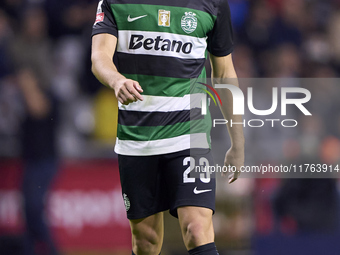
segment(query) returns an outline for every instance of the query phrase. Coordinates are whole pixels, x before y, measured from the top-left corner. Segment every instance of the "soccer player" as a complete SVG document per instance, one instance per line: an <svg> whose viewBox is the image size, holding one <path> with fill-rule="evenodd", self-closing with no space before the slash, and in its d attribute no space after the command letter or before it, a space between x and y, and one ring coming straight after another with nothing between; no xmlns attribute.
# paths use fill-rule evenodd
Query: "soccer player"
<svg viewBox="0 0 340 255"><path fill-rule="evenodd" d="M113 89L119 102L118 130L115 151L118 155L120 176L123 196L132 233L132 254L141 255L155 255L160 254L163 240L163 211L169 210L172 215L178 218L184 242L189 254L216 255L212 217L215 207L215 179L207 175L194 178L189 174L195 167L203 162L207 165L211 164L211 156L209 144L210 131L203 132L199 129L190 130L190 78L205 78L204 62L209 51L213 77L218 79L229 78L236 78L231 56L233 45L229 6L226 0L100 0L98 6L97 13L92 35L92 71L101 83ZM239 170L244 160L244 141L242 125L228 127L232 145L226 154L225 164L234 166ZM219 94L223 102L221 109L226 119L241 122L241 117L232 115L232 94L227 91L220 90ZM238 177L239 172L235 172L228 182L233 183ZM200 141L197 147L191 140L196 138ZM190 149L198 149L195 154L190 154Z"/></svg>

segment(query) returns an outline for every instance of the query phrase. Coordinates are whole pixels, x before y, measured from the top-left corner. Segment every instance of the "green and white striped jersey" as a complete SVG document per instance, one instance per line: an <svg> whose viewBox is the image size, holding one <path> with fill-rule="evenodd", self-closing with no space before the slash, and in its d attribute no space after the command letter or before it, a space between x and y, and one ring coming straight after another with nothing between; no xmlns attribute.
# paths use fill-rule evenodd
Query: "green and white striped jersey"
<svg viewBox="0 0 340 255"><path fill-rule="evenodd" d="M210 148L210 134L211 122L209 114L204 116L200 114L200 107L194 106L191 93L190 79L205 78L206 74L204 66L208 51L215 56L226 56L232 52L233 45L229 6L226 0L101 0L98 5L96 21L93 27L93 35L104 33L111 34L119 38L115 55L118 71L128 78L138 81L143 89L144 100L125 105L119 104L117 139L114 152L124 155L155 155L175 152L195 147Z"/></svg>

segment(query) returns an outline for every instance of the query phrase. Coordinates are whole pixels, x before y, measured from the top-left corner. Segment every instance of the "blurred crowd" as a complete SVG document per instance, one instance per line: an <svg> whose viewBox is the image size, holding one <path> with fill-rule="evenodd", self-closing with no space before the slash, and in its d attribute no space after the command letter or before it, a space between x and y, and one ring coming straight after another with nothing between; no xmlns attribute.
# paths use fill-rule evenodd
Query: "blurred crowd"
<svg viewBox="0 0 340 255"><path fill-rule="evenodd" d="M235 26L237 47L234 54L235 62L239 77L336 77L340 69L340 59L339 34L340 30L339 13L340 3L336 0L327 0L323 1L315 0L267 0L245 1L231 0L230 3Z"/></svg>
<svg viewBox="0 0 340 255"><path fill-rule="evenodd" d="M0 2L0 140L2 145L0 151L0 156L19 156L23 150L21 128L22 122L30 111L34 114L45 114L38 109L43 111L48 109L48 105L52 102L57 104L59 118L53 119L53 124L56 128L56 145L61 156L87 156L88 140L95 130L94 109L93 104L102 87L96 80L90 70L90 59L91 31L96 11L97 1L61 1L57 0L41 1L6 0ZM101 153L91 148L88 153L96 155Z"/></svg>

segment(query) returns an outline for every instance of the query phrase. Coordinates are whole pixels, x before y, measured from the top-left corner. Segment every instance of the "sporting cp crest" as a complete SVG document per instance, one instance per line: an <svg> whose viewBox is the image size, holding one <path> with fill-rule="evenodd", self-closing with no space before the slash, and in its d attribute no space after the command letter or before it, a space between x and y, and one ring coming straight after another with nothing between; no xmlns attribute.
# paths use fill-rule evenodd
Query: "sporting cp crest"
<svg viewBox="0 0 340 255"><path fill-rule="evenodd" d="M124 203L126 210L127 212L130 208L130 201L126 194L124 193L123 195Z"/></svg>
<svg viewBox="0 0 340 255"><path fill-rule="evenodd" d="M184 31L189 34L190 33L192 33L197 27L197 21L196 14L192 12L185 12L185 15L182 17L181 22L181 26Z"/></svg>

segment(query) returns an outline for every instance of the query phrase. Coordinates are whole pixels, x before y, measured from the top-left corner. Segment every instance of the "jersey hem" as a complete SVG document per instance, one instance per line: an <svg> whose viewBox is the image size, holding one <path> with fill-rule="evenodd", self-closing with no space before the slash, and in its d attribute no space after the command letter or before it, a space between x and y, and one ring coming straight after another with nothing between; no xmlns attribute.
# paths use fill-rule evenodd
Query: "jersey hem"
<svg viewBox="0 0 340 255"><path fill-rule="evenodd" d="M175 147L175 146L163 148L146 149L144 148L137 152L132 151L128 151L121 149L116 145L114 149L114 152L117 154L127 156L148 156L157 155L168 154L182 151L190 149L209 149L207 148L190 148L190 145L182 147L182 148ZM147 151L147 152L144 151L148 150ZM143 153L140 152L143 151Z"/></svg>
<svg viewBox="0 0 340 255"><path fill-rule="evenodd" d="M126 149L122 149L116 142L116 144L114 148L114 152L119 155L130 156L148 156L159 155L168 154L190 149L211 149L210 145L209 145L208 141L206 141L207 143L203 146L192 146L190 143L186 145L180 147L176 144L172 146L163 147L149 148L142 148L139 150L134 150L130 148Z"/></svg>

